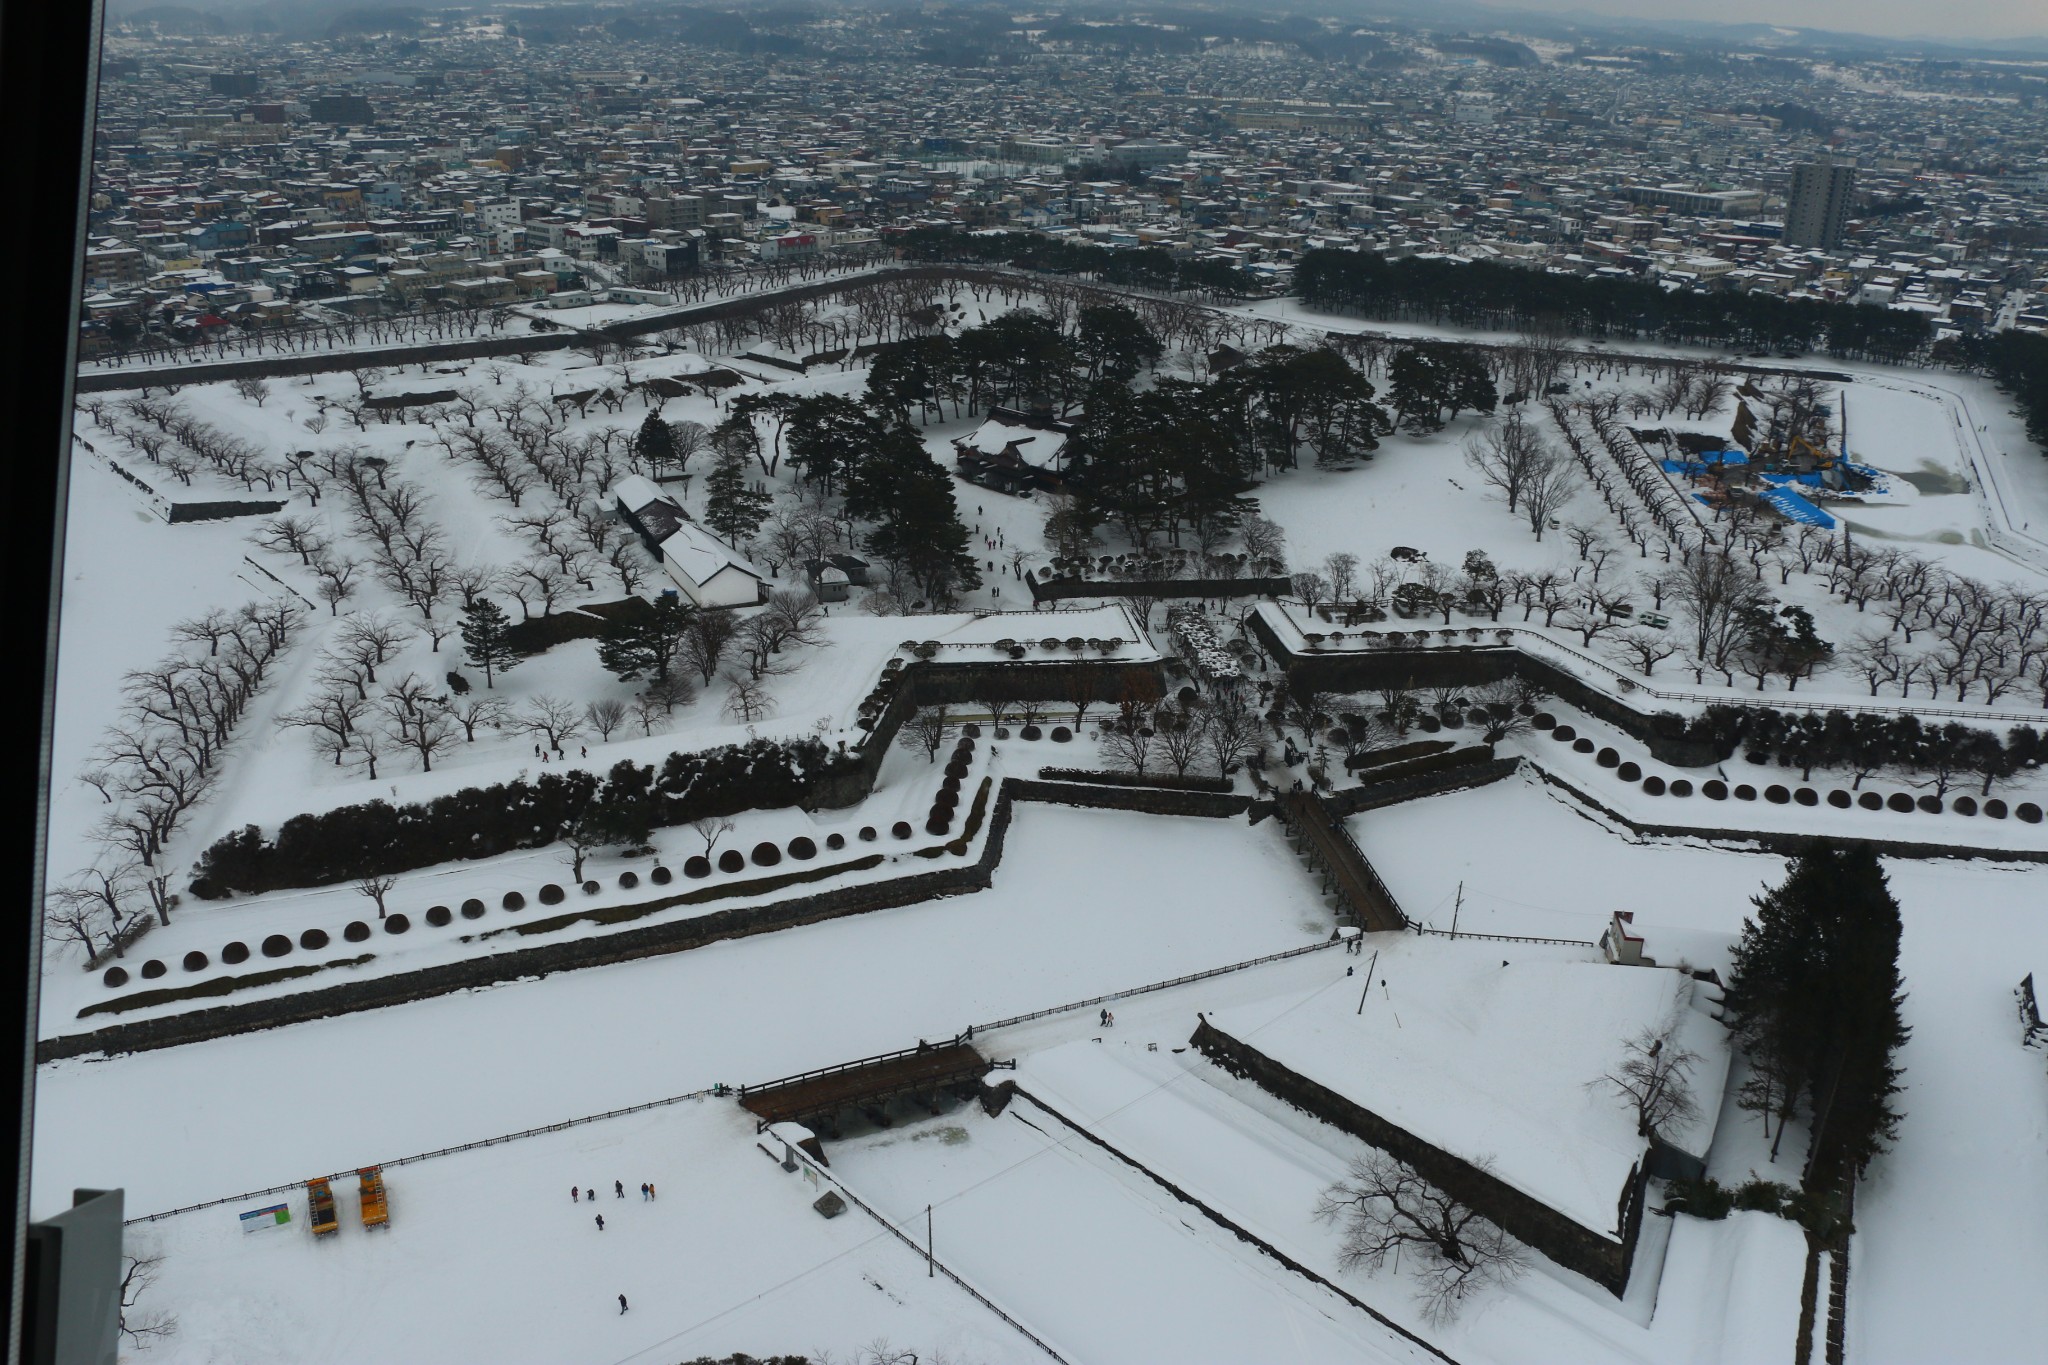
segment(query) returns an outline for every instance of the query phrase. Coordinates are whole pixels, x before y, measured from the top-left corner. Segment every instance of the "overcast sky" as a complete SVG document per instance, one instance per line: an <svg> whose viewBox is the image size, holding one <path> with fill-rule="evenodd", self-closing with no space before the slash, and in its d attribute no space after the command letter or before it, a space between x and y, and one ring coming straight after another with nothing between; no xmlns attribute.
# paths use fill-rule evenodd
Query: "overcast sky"
<svg viewBox="0 0 2048 1365"><path fill-rule="evenodd" d="M1501 0L1518 8L1587 12L1628 18L1768 23L1905 37L1962 38L2048 37L2048 0L1720 0L1704 6L1689 0Z"/></svg>

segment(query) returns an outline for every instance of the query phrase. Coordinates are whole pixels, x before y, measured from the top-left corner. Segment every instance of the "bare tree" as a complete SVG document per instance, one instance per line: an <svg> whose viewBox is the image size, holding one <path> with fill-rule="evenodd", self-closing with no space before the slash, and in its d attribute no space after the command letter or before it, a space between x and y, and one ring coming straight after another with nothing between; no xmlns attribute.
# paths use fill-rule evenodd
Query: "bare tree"
<svg viewBox="0 0 2048 1365"><path fill-rule="evenodd" d="M1186 707L1161 706L1154 713L1155 740L1157 752L1179 777L1185 777L1189 769L1197 763L1207 747L1205 717L1207 707L1198 700Z"/></svg>
<svg viewBox="0 0 2048 1365"><path fill-rule="evenodd" d="M1334 552L1324 557L1323 572L1329 587L1329 594L1333 601L1341 602L1351 598L1356 585L1359 560L1357 556L1346 552Z"/></svg>
<svg viewBox="0 0 2048 1365"><path fill-rule="evenodd" d="M1118 713L1107 720L1098 733L1099 748L1104 759L1117 767L1142 775L1153 755L1154 733L1148 708L1140 701L1128 699L1119 703Z"/></svg>
<svg viewBox="0 0 2048 1365"><path fill-rule="evenodd" d="M1453 1318L1468 1295L1515 1278L1527 1267L1526 1252L1498 1226L1430 1182L1408 1164L1381 1150L1352 1161L1348 1177L1332 1185L1319 1199L1314 1215L1320 1220L1341 1224L1342 1236L1337 1260L1344 1269L1364 1268L1376 1272L1400 1249L1413 1253L1424 1315L1439 1325Z"/></svg>
<svg viewBox="0 0 2048 1365"><path fill-rule="evenodd" d="M396 885L395 877L385 874L373 874L358 879L354 884L354 889L361 895L375 903L379 920L383 919L387 914L386 898Z"/></svg>
<svg viewBox="0 0 2048 1365"><path fill-rule="evenodd" d="M448 715L461 726L466 742L475 742L477 728L483 725L501 725L508 712L506 703L496 698L472 695L453 701L447 708Z"/></svg>
<svg viewBox="0 0 2048 1365"><path fill-rule="evenodd" d="M1693 1089L1692 1074L1702 1061L1700 1055L1677 1042L1678 1021L1675 1017L1658 1028L1645 1027L1623 1043L1623 1057L1617 1069L1587 1083L1587 1088L1610 1092L1634 1110L1640 1137L1649 1137L1667 1124L1687 1124L1697 1119L1701 1111Z"/></svg>
<svg viewBox="0 0 2048 1365"><path fill-rule="evenodd" d="M1510 514L1516 513L1532 475L1540 466L1558 457L1523 418L1519 409L1509 409L1504 417L1490 428L1469 438L1464 448L1465 459L1485 482L1505 498Z"/></svg>
<svg viewBox="0 0 2048 1365"><path fill-rule="evenodd" d="M287 516L280 516L264 524L257 533L256 544L272 552L298 554L303 566L312 566L315 557L327 548L327 542L312 519Z"/></svg>
<svg viewBox="0 0 2048 1365"><path fill-rule="evenodd" d="M1645 676L1653 676L1655 665L1678 652L1678 644L1667 631L1645 626L1638 626L1623 631L1610 640L1610 647Z"/></svg>
<svg viewBox="0 0 2048 1365"><path fill-rule="evenodd" d="M758 677L740 668L729 668L721 676L729 686L723 710L729 718L739 724L752 725L764 717L772 705L772 698L765 680L769 673L767 669Z"/></svg>
<svg viewBox="0 0 2048 1365"><path fill-rule="evenodd" d="M260 410L270 394L270 386L264 379L257 377L246 377L233 381L232 390L240 397L255 404Z"/></svg>
<svg viewBox="0 0 2048 1365"><path fill-rule="evenodd" d="M1286 549L1285 529L1269 518L1255 516L1246 519L1240 529L1240 540L1254 569L1263 569L1269 572L1279 572L1284 568Z"/></svg>
<svg viewBox="0 0 2048 1365"><path fill-rule="evenodd" d="M624 722L627 712L625 704L615 699L603 699L589 703L585 710L585 718L603 741L609 741L612 735Z"/></svg>
<svg viewBox="0 0 2048 1365"><path fill-rule="evenodd" d="M897 742L899 746L911 751L924 753L930 762L936 763L937 754L943 745L945 733L949 723L947 708L943 705L920 708L906 719L898 733Z"/></svg>
<svg viewBox="0 0 2048 1365"><path fill-rule="evenodd" d="M704 855L707 860L711 857L719 840L735 828L734 823L731 819L722 817L701 817L690 823L690 828L704 841Z"/></svg>
<svg viewBox="0 0 2048 1365"><path fill-rule="evenodd" d="M709 686L729 652L738 626L730 613L723 611L699 611L692 614L684 629L677 653L678 660L697 673L705 686Z"/></svg>
<svg viewBox="0 0 2048 1365"><path fill-rule="evenodd" d="M642 726L643 736L651 736L658 720L663 720L672 713L672 707L665 706L660 698L644 693L631 704L630 715Z"/></svg>
<svg viewBox="0 0 2048 1365"><path fill-rule="evenodd" d="M1293 593L1312 614L1318 603L1328 598L1330 594L1330 582L1320 573L1305 571L1293 574L1289 582Z"/></svg>
<svg viewBox="0 0 2048 1365"><path fill-rule="evenodd" d="M175 1335L178 1330L178 1319L166 1310L159 1309L137 1312L141 1297L154 1283L165 1258L161 1253L139 1253L127 1255L119 1287L118 1324L120 1334L139 1349Z"/></svg>
<svg viewBox="0 0 2048 1365"><path fill-rule="evenodd" d="M569 701L542 693L529 699L514 721L514 727L521 732L535 736L558 755L562 754L566 743L581 734L581 715Z"/></svg>
<svg viewBox="0 0 2048 1365"><path fill-rule="evenodd" d="M1567 504L1577 489L1577 480L1568 456L1553 450L1547 450L1543 457L1532 462L1521 484L1522 510L1539 543L1553 516Z"/></svg>
<svg viewBox="0 0 2048 1365"><path fill-rule="evenodd" d="M420 759L422 771L430 771L433 758L450 750L457 744L456 723L438 699L431 695L431 688L415 674L409 673L388 686L379 704L386 719L387 733L400 747L411 748Z"/></svg>
<svg viewBox="0 0 2048 1365"><path fill-rule="evenodd" d="M331 613L338 616L339 604L353 596L356 590L355 577L360 566L357 561L345 556L317 556L313 562L314 571L319 581L318 594L330 607Z"/></svg>
<svg viewBox="0 0 2048 1365"><path fill-rule="evenodd" d="M369 682L377 682L375 669L383 664L413 638L414 632L408 627L393 623L373 614L355 612L337 633L331 648L335 657L361 670Z"/></svg>
<svg viewBox="0 0 2048 1365"><path fill-rule="evenodd" d="M1218 773L1227 775L1258 747L1262 733L1260 718L1240 687L1233 686L1216 689L1202 713L1203 729Z"/></svg>

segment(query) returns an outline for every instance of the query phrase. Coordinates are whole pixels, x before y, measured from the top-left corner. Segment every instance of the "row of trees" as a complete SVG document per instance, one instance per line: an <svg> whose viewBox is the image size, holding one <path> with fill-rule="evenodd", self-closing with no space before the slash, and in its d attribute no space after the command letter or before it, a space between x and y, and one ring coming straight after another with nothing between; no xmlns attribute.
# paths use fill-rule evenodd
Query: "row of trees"
<svg viewBox="0 0 2048 1365"><path fill-rule="evenodd" d="M1932 331L1923 315L1871 305L1786 299L1763 293L1669 291L1652 281L1579 277L1486 262L1456 262L1424 256L1391 261L1378 253L1320 248L1304 252L1295 272L1295 289L1310 305L1380 318L1501 331L1527 331L1650 340L1744 350L1805 351L1821 349L1836 357L1897 363L1926 352Z"/></svg>
<svg viewBox="0 0 2048 1365"><path fill-rule="evenodd" d="M1986 795L1998 783L2048 762L2048 742L2031 726L2012 727L2002 738L1992 731L1956 723L1929 723L1910 713L1895 715L1835 709L1794 713L1773 708L1712 706L1673 732L1708 744L1724 756L1742 750L1757 762L1771 761L1809 777L1816 768L1850 773L1853 789L1872 776L1889 772L1944 795L1966 780L1976 780Z"/></svg>
<svg viewBox="0 0 2048 1365"><path fill-rule="evenodd" d="M216 610L178 624L171 633L181 649L123 678L121 718L106 732L81 777L109 807L91 833L101 855L48 893L44 911L44 931L53 942L78 944L89 957L114 943L144 902L167 925L173 899L166 850L184 815L210 794L232 734L301 627L304 613L286 600L252 602L235 611Z"/></svg>
<svg viewBox="0 0 2048 1365"><path fill-rule="evenodd" d="M254 825L221 838L199 858L193 893L208 898L385 876L447 861L451 856L472 859L551 844L593 816L618 834L600 842L633 842L630 834L760 808L801 804L817 781L828 780L853 760L809 736L778 742L761 739L707 751L671 754L658 768L621 762L603 778L582 769L564 769L487 787L467 788L422 802L399 805L375 801L290 818L270 838ZM556 734L565 743L573 731Z"/></svg>

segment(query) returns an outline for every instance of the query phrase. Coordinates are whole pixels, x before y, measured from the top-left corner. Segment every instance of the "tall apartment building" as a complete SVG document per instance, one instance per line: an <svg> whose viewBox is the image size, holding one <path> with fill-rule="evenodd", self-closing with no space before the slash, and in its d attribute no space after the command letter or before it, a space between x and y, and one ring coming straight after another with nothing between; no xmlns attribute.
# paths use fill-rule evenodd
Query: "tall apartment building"
<svg viewBox="0 0 2048 1365"><path fill-rule="evenodd" d="M1853 191L1855 171L1853 166L1821 162L1795 166L1788 198L1783 239L1788 245L1807 246L1830 249L1839 244Z"/></svg>

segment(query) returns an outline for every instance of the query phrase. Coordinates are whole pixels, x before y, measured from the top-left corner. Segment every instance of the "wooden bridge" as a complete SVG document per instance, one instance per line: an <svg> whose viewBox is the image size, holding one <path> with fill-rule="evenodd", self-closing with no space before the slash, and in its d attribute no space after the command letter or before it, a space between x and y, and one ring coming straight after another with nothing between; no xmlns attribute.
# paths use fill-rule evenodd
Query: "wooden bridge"
<svg viewBox="0 0 2048 1365"><path fill-rule="evenodd" d="M1406 915L1350 835L1317 793L1306 791L1279 794L1275 807L1293 846L1320 880L1323 893L1335 895L1341 911L1366 931L1401 930L1410 927Z"/></svg>
<svg viewBox="0 0 2048 1365"><path fill-rule="evenodd" d="M971 1086L976 1087L993 1065L964 1041L951 1040L840 1064L740 1089L740 1104L758 1117L758 1129L777 1122L796 1122L808 1127L836 1130L836 1117L847 1108L859 1109L884 1128L889 1124L882 1107L895 1098L922 1098L936 1114L938 1095Z"/></svg>

